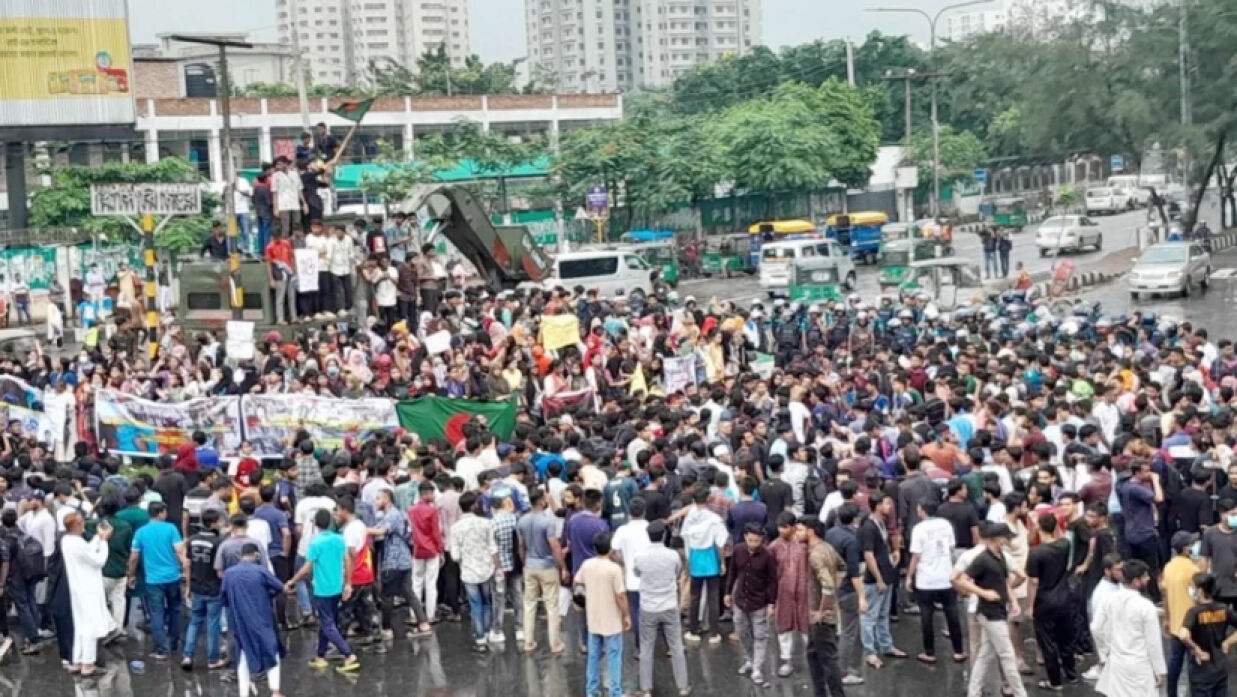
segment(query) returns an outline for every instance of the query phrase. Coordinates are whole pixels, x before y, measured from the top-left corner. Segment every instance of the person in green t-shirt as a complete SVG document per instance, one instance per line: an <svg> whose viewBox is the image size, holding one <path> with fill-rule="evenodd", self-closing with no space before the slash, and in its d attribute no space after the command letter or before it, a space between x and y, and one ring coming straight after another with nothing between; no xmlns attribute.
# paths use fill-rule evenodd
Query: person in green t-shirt
<svg viewBox="0 0 1237 697"><path fill-rule="evenodd" d="M316 657L309 662L311 667L321 669L328 665L325 657L328 646L334 645L342 656L346 656L345 662L336 669L340 673L351 673L360 669L359 659L352 651L339 629L337 621L340 603L348 599L352 592L351 582L353 559L342 536L331 528L332 516L331 511L323 509L316 512L313 522L318 531L309 545L305 563L285 586L288 593L294 593L297 584L312 573L313 600L318 620L318 641Z"/></svg>

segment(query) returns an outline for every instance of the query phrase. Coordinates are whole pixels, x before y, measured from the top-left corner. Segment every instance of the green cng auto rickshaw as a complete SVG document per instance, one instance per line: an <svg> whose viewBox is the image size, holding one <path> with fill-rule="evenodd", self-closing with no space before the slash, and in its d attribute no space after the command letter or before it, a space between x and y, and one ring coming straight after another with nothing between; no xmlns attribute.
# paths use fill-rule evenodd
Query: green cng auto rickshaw
<svg viewBox="0 0 1237 697"><path fill-rule="evenodd" d="M659 270L662 281L672 287L676 287L680 279L679 254L677 243L673 239L665 241L651 242L633 245L632 248L649 266Z"/></svg>
<svg viewBox="0 0 1237 697"><path fill-rule="evenodd" d="M840 286L838 266L838 259L831 257L809 256L800 256L793 260L788 295L791 301L809 302L824 301L840 301L843 297Z"/></svg>
<svg viewBox="0 0 1237 697"><path fill-rule="evenodd" d="M897 241L911 239L916 236L913 229L912 224L899 222L889 223L882 227L881 234L882 245Z"/></svg>
<svg viewBox="0 0 1237 697"><path fill-rule="evenodd" d="M916 261L912 261L899 288L899 295L904 299L915 294L926 293L942 309L951 309L983 286L981 272L977 263L962 257L943 257Z"/></svg>
<svg viewBox="0 0 1237 697"><path fill-rule="evenodd" d="M701 257L701 267L703 275L707 277L718 276L730 276L740 272L747 272L751 270L748 262L750 242L748 234L739 234L716 237L707 239Z"/></svg>
<svg viewBox="0 0 1237 697"><path fill-rule="evenodd" d="M912 262L950 256L953 252L952 247L937 240L920 238L899 240L883 243L881 254L881 270L877 280L883 292L890 287L900 286L905 279L906 273Z"/></svg>

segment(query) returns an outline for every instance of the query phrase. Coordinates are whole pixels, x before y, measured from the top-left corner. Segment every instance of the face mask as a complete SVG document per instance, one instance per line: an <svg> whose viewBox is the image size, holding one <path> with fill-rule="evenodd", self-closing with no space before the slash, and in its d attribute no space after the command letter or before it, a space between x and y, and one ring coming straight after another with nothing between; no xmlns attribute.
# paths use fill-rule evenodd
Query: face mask
<svg viewBox="0 0 1237 697"><path fill-rule="evenodd" d="M1189 553L1192 558L1197 559L1201 557L1201 541L1197 541L1192 544L1189 550Z"/></svg>
<svg viewBox="0 0 1237 697"><path fill-rule="evenodd" d="M1197 589L1194 587L1190 587L1188 590L1189 597L1194 600L1197 600Z"/></svg>
<svg viewBox="0 0 1237 697"><path fill-rule="evenodd" d="M1237 528L1237 515L1229 515L1226 519L1227 525L1230 527Z"/></svg>
<svg viewBox="0 0 1237 697"><path fill-rule="evenodd" d="M339 367L331 365L333 366L328 367L327 372L328 375L333 377L339 375Z"/></svg>

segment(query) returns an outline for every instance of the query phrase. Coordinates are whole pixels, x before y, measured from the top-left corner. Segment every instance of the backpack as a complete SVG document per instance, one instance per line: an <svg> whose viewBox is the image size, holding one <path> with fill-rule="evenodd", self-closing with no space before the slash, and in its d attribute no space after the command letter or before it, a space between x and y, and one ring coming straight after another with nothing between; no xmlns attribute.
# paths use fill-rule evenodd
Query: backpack
<svg viewBox="0 0 1237 697"><path fill-rule="evenodd" d="M41 580L47 576L47 566L42 544L36 539L30 535L20 534L17 539L15 560L17 567L26 581L33 582Z"/></svg>
<svg viewBox="0 0 1237 697"><path fill-rule="evenodd" d="M815 516L819 514L829 490L818 468L814 466L810 468L808 476L803 485L804 490L803 494L804 510L805 515Z"/></svg>

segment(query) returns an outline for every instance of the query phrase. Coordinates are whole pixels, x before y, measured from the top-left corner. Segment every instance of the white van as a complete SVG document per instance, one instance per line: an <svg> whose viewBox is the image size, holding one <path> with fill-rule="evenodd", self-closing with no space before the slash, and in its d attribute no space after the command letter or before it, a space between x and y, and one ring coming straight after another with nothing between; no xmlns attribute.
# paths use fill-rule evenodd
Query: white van
<svg viewBox="0 0 1237 697"><path fill-rule="evenodd" d="M559 286L570 289L578 285L587 288L597 288L601 297L629 296L646 296L651 292L653 269L633 251L621 249L570 252L556 256L553 262L554 276L545 282L546 287Z"/></svg>
<svg viewBox="0 0 1237 697"><path fill-rule="evenodd" d="M837 278L842 279L842 286L848 291L855 289L857 278L854 264L846 249L831 240L820 238L809 238L765 243L760 247L759 280L761 288L771 297L788 293L793 259L807 257L830 257L836 259Z"/></svg>
<svg viewBox="0 0 1237 697"><path fill-rule="evenodd" d="M1132 204L1136 205L1141 203L1145 205L1146 201L1149 197L1149 192L1145 190L1140 189L1138 175L1112 175L1106 181L1106 188L1118 190L1123 193Z"/></svg>

